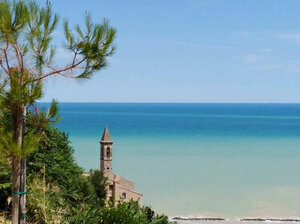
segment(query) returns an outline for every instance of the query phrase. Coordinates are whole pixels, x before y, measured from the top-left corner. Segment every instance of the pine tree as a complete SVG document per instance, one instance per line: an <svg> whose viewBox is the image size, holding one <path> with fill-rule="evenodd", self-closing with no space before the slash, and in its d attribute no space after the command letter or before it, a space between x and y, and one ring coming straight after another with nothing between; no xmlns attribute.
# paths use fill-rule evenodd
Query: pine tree
<svg viewBox="0 0 300 224"><path fill-rule="evenodd" d="M35 149L40 136L26 130L26 117L29 106L35 105L35 102L43 96L43 81L47 78L54 76L59 76L76 79L88 79L96 72L107 66L107 58L113 54L115 50L113 44L116 31L105 21L100 24L92 23L90 16L86 13L84 30L78 25L71 31L68 21L64 21L63 25L66 42L66 48L72 57L70 62L63 65L55 63L56 50L53 46L53 33L58 25L59 19L58 15L52 12L51 5L48 1L43 7L34 1L20 1L0 0L0 93L1 99L0 144L0 150L11 160L12 168L12 224L26 223L26 155ZM55 119L58 111L55 102L51 107L48 114L43 117L46 119Z"/></svg>

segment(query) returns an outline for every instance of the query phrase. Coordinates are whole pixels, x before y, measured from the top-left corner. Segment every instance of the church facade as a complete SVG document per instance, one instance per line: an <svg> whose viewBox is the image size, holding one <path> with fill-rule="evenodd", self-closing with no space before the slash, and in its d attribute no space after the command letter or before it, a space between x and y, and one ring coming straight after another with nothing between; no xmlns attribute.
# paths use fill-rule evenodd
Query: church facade
<svg viewBox="0 0 300 224"><path fill-rule="evenodd" d="M114 174L112 169L113 161L112 153L113 149L113 141L111 137L107 127L105 127L100 143L100 150L101 154L100 161L100 166L102 171L104 175L107 179L108 184L107 195L108 193L108 198L112 197L116 200L122 199L126 201L132 200L141 202L143 195L135 191L135 187L133 182L115 174Z"/></svg>

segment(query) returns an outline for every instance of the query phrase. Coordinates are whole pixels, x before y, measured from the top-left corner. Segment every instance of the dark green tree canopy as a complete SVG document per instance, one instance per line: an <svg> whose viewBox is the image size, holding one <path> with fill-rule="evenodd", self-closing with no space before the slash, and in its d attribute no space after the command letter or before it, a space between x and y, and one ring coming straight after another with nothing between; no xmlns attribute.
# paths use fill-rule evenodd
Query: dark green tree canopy
<svg viewBox="0 0 300 224"><path fill-rule="evenodd" d="M45 178L48 183L54 183L66 188L70 188L75 184L74 181L78 180L81 175L83 171L76 163L73 156L73 149L70 145L70 141L67 134L50 125L48 125L39 130L39 132L43 132L43 137L40 141L37 148L36 152L30 154L27 158L27 166L29 177L30 178L43 175L43 168L45 165Z"/></svg>

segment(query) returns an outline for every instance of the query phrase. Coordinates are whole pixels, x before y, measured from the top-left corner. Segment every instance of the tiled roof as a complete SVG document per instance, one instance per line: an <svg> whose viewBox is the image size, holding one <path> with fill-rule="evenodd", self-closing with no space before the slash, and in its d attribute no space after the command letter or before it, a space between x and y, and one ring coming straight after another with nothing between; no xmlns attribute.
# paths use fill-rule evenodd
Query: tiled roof
<svg viewBox="0 0 300 224"><path fill-rule="evenodd" d="M103 133L101 140L101 142L108 143L112 143L113 141L109 133L107 126L106 126Z"/></svg>

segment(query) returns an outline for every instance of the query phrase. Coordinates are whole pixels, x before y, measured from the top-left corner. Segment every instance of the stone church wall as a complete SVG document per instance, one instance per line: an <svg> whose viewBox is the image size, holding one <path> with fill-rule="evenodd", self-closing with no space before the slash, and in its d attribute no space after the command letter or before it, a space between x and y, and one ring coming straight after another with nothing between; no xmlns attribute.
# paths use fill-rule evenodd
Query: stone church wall
<svg viewBox="0 0 300 224"><path fill-rule="evenodd" d="M118 184L116 184L115 195L115 199L117 200L121 198L122 198L126 201L132 200L131 199L135 201L139 201L140 204L141 202L142 195L136 192L129 190L126 188L124 188ZM125 199L124 197L124 193L126 194Z"/></svg>

